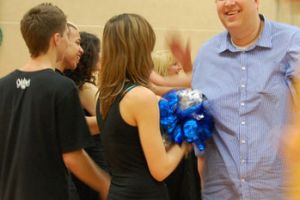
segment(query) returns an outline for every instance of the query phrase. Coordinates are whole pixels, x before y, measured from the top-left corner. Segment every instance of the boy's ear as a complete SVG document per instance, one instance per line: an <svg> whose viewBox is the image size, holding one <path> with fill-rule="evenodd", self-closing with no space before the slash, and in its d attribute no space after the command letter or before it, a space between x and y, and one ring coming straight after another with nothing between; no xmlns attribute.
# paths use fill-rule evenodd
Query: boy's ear
<svg viewBox="0 0 300 200"><path fill-rule="evenodd" d="M58 45L61 41L62 37L60 33L55 33L52 37L53 44L55 47L58 46Z"/></svg>

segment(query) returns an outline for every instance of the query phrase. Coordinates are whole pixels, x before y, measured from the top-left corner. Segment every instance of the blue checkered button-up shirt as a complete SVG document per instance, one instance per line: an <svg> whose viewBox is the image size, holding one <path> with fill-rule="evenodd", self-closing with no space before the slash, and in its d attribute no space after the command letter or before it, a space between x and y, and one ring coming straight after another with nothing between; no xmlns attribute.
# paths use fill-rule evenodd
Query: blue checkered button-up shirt
<svg viewBox="0 0 300 200"><path fill-rule="evenodd" d="M232 45L228 32L221 33L206 43L200 50L194 64L193 73L192 87L202 90L209 100L209 108L215 118L215 130L212 141L208 145L205 155L204 174L202 178L203 184L202 192L204 200L237 200L241 199L256 200L277 200L284 199L284 192L285 188L283 172L284 167L280 154L280 139L283 134L282 130L288 119L289 107L292 91L290 80L295 74L300 46L300 29L287 25L269 21L261 16L264 21L264 28L258 41L251 47L245 50L240 50Z"/></svg>

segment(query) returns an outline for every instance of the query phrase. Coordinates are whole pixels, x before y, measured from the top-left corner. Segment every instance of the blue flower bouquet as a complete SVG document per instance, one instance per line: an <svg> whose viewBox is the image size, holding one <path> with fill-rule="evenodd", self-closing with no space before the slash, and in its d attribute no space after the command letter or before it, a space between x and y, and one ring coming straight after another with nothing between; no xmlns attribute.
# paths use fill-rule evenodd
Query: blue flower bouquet
<svg viewBox="0 0 300 200"><path fill-rule="evenodd" d="M207 99L203 93L199 90L193 89L184 89L180 90L173 90L165 94L159 102L160 114L160 122L163 132L169 141L175 143L180 144L184 141L195 144L199 151L205 151L205 141L212 137L213 124L213 120L211 115L207 109L205 109L205 104L207 104Z"/></svg>

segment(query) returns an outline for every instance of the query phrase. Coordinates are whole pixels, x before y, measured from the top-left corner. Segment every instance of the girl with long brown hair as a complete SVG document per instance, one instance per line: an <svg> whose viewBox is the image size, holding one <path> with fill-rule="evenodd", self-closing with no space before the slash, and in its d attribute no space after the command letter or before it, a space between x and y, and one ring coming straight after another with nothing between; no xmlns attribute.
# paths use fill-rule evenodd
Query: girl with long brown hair
<svg viewBox="0 0 300 200"><path fill-rule="evenodd" d="M132 200L136 199L141 200L145 199L150 200L163 200L168 199L167 191L163 181L176 167L186 152L190 149L188 145L184 143L180 146L174 144L167 152L164 146L160 130L158 101L155 94L148 87L150 73L153 69L153 62L151 57L151 53L155 44L155 35L153 30L149 23L141 16L134 14L122 14L112 18L106 23L103 34L102 47L101 67L99 75L99 102L97 112L97 117L102 136L105 155L111 170L112 179L108 197L109 200Z"/></svg>

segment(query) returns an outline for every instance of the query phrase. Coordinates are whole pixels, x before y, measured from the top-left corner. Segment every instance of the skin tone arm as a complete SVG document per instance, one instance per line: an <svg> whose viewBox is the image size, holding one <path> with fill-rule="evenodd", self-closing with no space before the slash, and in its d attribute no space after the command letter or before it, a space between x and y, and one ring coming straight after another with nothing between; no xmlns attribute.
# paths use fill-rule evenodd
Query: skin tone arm
<svg viewBox="0 0 300 200"><path fill-rule="evenodd" d="M86 116L85 118L87 122L89 130L90 130L91 135L98 135L100 132L100 128L98 127L97 120L96 116Z"/></svg>
<svg viewBox="0 0 300 200"><path fill-rule="evenodd" d="M120 103L120 109L121 115L125 121L129 124L133 126L137 126L139 131L139 135L144 154L151 174L157 181L161 181L165 179L176 167L186 152L190 150L190 145L183 143L181 146L177 145L172 145L168 151L165 149L161 135L160 131L159 122L159 114L158 101L154 93L148 89L144 87L136 87L127 93Z"/></svg>
<svg viewBox="0 0 300 200"><path fill-rule="evenodd" d="M286 177L288 180L289 186L288 195L288 199L293 200L300 199L300 161L299 157L300 151L300 107L299 103L300 95L300 81L299 77L295 77L293 81L293 85L296 92L294 101L291 104L293 108L292 119L291 123L283 135L285 136L282 139L283 143L281 145L285 161L287 165L287 172Z"/></svg>
<svg viewBox="0 0 300 200"><path fill-rule="evenodd" d="M187 87L187 88L191 86L190 84L191 80L191 73L186 74L186 76L177 76L163 77L159 75L159 74L154 71L152 71L150 75L150 78L151 82L158 86L162 86L176 88L182 88Z"/></svg>
<svg viewBox="0 0 300 200"><path fill-rule="evenodd" d="M98 90L96 86L90 83L85 83L80 90L79 93L80 100L82 105L84 109L88 111L92 116L85 117L90 131L92 135L96 135L100 133L100 131L97 123L96 114L96 98L97 90Z"/></svg>
<svg viewBox="0 0 300 200"><path fill-rule="evenodd" d="M300 161L299 157L300 151L300 117L298 112L296 115L295 113L293 117L293 121L291 124L284 133L282 146L281 145L284 157L284 160L286 164L286 172L285 176L289 185L288 189L287 194L289 200L296 200L300 198Z"/></svg>
<svg viewBox="0 0 300 200"><path fill-rule="evenodd" d="M96 115L96 108L97 94L98 88L94 85L90 83L85 83L80 90L79 95L81 103L85 110L86 110L92 115Z"/></svg>
<svg viewBox="0 0 300 200"><path fill-rule="evenodd" d="M150 83L150 89L157 95L161 96L173 89L175 88L173 87L163 86L159 86L152 83Z"/></svg>
<svg viewBox="0 0 300 200"><path fill-rule="evenodd" d="M182 44L182 42L179 36L174 35L170 35L167 39L169 47L173 55L176 59L182 66L185 73L187 74L191 74L192 72L192 62L191 53L190 42L188 41L185 47Z"/></svg>
<svg viewBox="0 0 300 200"><path fill-rule="evenodd" d="M105 172L98 167L87 154L83 149L77 151L65 153L63 155L63 159L65 164L70 171L77 177L82 181L97 191L101 193L101 199L106 199L108 192L110 184L110 176Z"/></svg>
<svg viewBox="0 0 300 200"><path fill-rule="evenodd" d="M191 87L190 82L191 84L191 73L187 74L184 75L186 76L175 76L163 77L154 71L153 70L151 74L150 75L151 84L150 82L150 88L156 95L160 95L161 96L173 89L176 89L187 88Z"/></svg>
<svg viewBox="0 0 300 200"><path fill-rule="evenodd" d="M300 165L299 153L300 155L300 107L299 103L300 95L300 81L299 77L296 77L293 81L293 85L295 89L295 98L293 102L291 102L291 105L293 109L291 126L290 124L283 139L284 145L283 143L284 148L282 149L284 154L287 159L287 161L291 163L290 165L294 165L297 161Z"/></svg>

